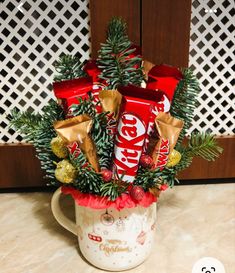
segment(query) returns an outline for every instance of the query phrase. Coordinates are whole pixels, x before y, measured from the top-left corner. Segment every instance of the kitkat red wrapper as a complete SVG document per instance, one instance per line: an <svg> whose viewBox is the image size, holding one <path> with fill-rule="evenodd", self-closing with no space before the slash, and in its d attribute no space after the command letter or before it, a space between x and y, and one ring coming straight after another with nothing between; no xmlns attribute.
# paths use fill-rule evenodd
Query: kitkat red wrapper
<svg viewBox="0 0 235 273"><path fill-rule="evenodd" d="M161 65L156 65L149 71L148 76L147 88L154 89L158 89L164 91L170 101L172 101L174 94L176 88L179 82L183 77L183 75L180 70L175 67L163 64Z"/></svg>

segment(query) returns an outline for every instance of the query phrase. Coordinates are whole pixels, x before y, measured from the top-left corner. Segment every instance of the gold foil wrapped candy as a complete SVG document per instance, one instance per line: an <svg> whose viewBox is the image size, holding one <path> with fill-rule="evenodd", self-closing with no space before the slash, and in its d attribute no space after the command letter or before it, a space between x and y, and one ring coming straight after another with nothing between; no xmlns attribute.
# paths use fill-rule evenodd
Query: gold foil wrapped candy
<svg viewBox="0 0 235 273"><path fill-rule="evenodd" d="M172 167L176 165L180 162L181 158L181 156L180 152L176 151L178 150L173 149L173 150L170 154L168 158L168 161L166 166L168 167Z"/></svg>
<svg viewBox="0 0 235 273"><path fill-rule="evenodd" d="M76 177L76 170L73 166L69 161L64 159L58 163L57 162L57 167L55 171L55 176L57 180L63 183L72 183Z"/></svg>
<svg viewBox="0 0 235 273"><path fill-rule="evenodd" d="M54 154L59 158L66 158L68 155L68 150L66 146L66 144L62 138L58 136L52 139L50 145L51 143L51 148Z"/></svg>
<svg viewBox="0 0 235 273"><path fill-rule="evenodd" d="M117 120L121 103L122 99L122 95L116 90L101 90L99 93L99 100L100 100L103 112L110 112L110 114L113 114L113 118Z"/></svg>

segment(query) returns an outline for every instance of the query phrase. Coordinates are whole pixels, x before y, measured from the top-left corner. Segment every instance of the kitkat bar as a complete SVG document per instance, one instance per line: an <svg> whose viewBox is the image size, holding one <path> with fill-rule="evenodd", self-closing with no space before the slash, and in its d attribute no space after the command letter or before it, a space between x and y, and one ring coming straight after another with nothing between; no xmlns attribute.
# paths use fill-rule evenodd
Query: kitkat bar
<svg viewBox="0 0 235 273"><path fill-rule="evenodd" d="M80 103L79 102L79 98L83 99L88 98L88 93L93 91L92 90L92 85L93 85L91 77L84 77L76 79L62 81L60 82L54 82L53 85L54 93L56 97L57 98L62 100L62 105L64 109L64 110L67 114L71 105Z"/></svg>
<svg viewBox="0 0 235 273"><path fill-rule="evenodd" d="M154 90L148 90L148 92L142 88L134 86L119 87L118 90L123 96L123 100L122 105L120 111L118 124L117 129L117 133L115 141L114 151L113 170L117 178L122 178L122 180L129 182L133 182L137 172L138 168L139 160L142 153L143 148L149 121L152 110L152 107L155 102L161 100L162 96L162 93L159 93Z"/></svg>
<svg viewBox="0 0 235 273"><path fill-rule="evenodd" d="M161 65L156 65L149 70L148 77L147 88L154 89L158 89L164 91L170 101L172 101L174 94L176 88L179 82L183 77L183 75L179 69L175 67L163 64Z"/></svg>
<svg viewBox="0 0 235 273"><path fill-rule="evenodd" d="M170 154L175 146L177 142L177 140L182 129L184 124L184 121L176 118L170 115L170 113L166 113L160 112L162 113L159 113L155 120L155 122L158 134L158 139L153 151L152 151L151 155L153 159L153 163L154 163L152 167L153 169L160 168L161 171L167 163Z"/></svg>

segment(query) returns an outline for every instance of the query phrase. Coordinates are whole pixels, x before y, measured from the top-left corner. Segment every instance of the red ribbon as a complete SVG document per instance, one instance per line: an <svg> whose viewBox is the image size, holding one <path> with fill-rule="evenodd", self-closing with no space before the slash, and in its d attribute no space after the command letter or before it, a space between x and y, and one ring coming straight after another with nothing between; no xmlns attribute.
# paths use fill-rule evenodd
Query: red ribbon
<svg viewBox="0 0 235 273"><path fill-rule="evenodd" d="M154 89L159 89L165 92L170 101L172 101L176 87L179 82L183 77L183 76L180 70L175 67L174 67L167 65L156 65L149 71L148 76L147 88Z"/></svg>

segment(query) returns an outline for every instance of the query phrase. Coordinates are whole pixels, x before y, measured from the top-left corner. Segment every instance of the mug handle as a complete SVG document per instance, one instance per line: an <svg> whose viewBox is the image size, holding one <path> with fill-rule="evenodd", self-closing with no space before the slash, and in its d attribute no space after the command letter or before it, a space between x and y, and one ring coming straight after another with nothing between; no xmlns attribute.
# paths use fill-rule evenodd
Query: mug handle
<svg viewBox="0 0 235 273"><path fill-rule="evenodd" d="M75 222L72 221L65 216L61 209L59 201L60 201L60 197L62 193L61 191L61 187L54 192L54 193L51 200L51 209L54 216L58 223L66 229L71 232L75 235L77 236L77 230Z"/></svg>

